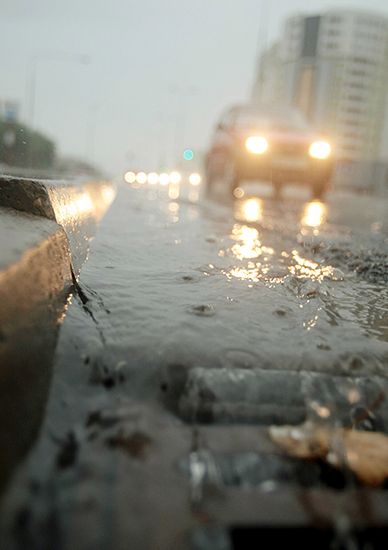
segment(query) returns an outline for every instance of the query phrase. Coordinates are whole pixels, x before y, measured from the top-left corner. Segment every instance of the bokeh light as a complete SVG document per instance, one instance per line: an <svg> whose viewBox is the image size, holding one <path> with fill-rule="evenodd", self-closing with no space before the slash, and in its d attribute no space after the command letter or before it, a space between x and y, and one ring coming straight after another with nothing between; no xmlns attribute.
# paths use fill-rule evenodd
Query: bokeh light
<svg viewBox="0 0 388 550"><path fill-rule="evenodd" d="M327 206L323 202L319 201L313 201L306 204L303 212L302 219L302 224L309 227L316 228L324 224L326 220L327 216Z"/></svg>
<svg viewBox="0 0 388 550"><path fill-rule="evenodd" d="M169 181L173 184L178 184L182 181L182 177L180 173L176 171L174 171L170 173L169 177Z"/></svg>
<svg viewBox="0 0 388 550"><path fill-rule="evenodd" d="M240 187L238 187L234 189L233 193L234 197L238 199L242 199L245 195L245 194L244 190Z"/></svg>
<svg viewBox="0 0 388 550"><path fill-rule="evenodd" d="M159 176L157 173L153 172L152 172L148 174L147 180L150 185L154 185L158 183L159 181Z"/></svg>
<svg viewBox="0 0 388 550"><path fill-rule="evenodd" d="M170 178L169 174L165 173L161 173L159 176L159 181L160 185L164 186L169 184L170 180Z"/></svg>
<svg viewBox="0 0 388 550"><path fill-rule="evenodd" d="M147 181L147 174L144 172L139 172L136 176L136 180L138 184L142 185L146 183Z"/></svg>
<svg viewBox="0 0 388 550"><path fill-rule="evenodd" d="M124 174L124 179L128 184L132 184L136 182L136 175L134 172L130 171L129 171Z"/></svg>
<svg viewBox="0 0 388 550"><path fill-rule="evenodd" d="M196 173L192 173L189 177L189 183L194 186L197 186L201 184L202 179L200 174Z"/></svg>
<svg viewBox="0 0 388 550"><path fill-rule="evenodd" d="M187 161L190 161L194 159L194 151L191 149L185 149L183 153L183 159Z"/></svg>

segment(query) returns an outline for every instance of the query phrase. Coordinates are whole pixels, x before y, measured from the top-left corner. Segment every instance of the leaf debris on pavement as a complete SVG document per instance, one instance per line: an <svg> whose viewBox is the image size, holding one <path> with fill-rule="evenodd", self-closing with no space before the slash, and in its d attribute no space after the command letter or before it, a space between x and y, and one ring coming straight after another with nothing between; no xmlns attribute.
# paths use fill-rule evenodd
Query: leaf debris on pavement
<svg viewBox="0 0 388 550"><path fill-rule="evenodd" d="M349 468L363 485L375 487L382 485L388 477L388 438L384 433L359 431L348 429L317 425L311 422L307 422L299 426L273 426L268 429L271 439L291 456L303 459L320 459L339 469Z"/></svg>

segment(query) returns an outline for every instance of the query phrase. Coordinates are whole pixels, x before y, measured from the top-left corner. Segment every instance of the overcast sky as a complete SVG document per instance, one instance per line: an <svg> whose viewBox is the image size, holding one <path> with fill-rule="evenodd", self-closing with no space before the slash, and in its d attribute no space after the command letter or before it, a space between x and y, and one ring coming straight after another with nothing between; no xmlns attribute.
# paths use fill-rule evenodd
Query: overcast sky
<svg viewBox="0 0 388 550"><path fill-rule="evenodd" d="M172 159L175 146L202 149L206 147L215 119L226 105L247 98L252 85L259 44L261 4L269 5L268 39L272 40L281 33L282 23L289 13L306 12L306 0L278 0L274 2L254 0L49 0L0 0L0 99L15 99L21 101L21 119L28 119L29 84L32 58L38 55L34 125L54 138L61 154L86 157L111 173L118 173L127 168L158 169L162 158ZM340 3L324 0L308 0L308 12L318 12L333 6L367 8L388 14L388 2L384 0L345 0ZM82 65L73 54L89 55L90 64Z"/></svg>

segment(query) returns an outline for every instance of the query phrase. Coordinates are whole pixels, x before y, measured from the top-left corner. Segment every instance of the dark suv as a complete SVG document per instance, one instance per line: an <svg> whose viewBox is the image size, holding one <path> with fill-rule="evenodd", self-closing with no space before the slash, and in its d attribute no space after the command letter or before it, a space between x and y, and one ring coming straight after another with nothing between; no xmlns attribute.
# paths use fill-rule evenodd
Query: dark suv
<svg viewBox="0 0 388 550"><path fill-rule="evenodd" d="M272 182L276 192L279 193L283 184L290 183L298 183L310 186L314 198L321 198L327 189L333 172L332 148L329 142L311 128L299 112L291 109L262 106L243 105L234 107L227 111L218 123L211 146L206 158L206 175L208 190L213 188L215 181L220 181L227 191L233 194L243 180L264 180Z"/></svg>

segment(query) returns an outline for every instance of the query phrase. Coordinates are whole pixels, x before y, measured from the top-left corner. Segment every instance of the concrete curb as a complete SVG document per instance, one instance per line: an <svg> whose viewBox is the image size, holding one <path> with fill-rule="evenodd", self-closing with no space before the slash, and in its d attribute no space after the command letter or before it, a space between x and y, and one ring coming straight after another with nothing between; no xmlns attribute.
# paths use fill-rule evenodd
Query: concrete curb
<svg viewBox="0 0 388 550"><path fill-rule="evenodd" d="M42 217L55 221L63 227L68 239L74 272L78 274L81 267L86 258L90 239L94 234L99 221L115 197L115 190L113 184L105 181L93 182L78 182L66 181L38 180L8 176L0 176L0 206L11 208L15 210Z"/></svg>
<svg viewBox="0 0 388 550"><path fill-rule="evenodd" d="M0 430L2 434L3 450L0 457L0 491L13 467L29 448L38 430L44 411L51 378L51 368L59 327L66 309L66 300L73 284L73 275L77 276L87 256L90 241L95 232L98 222L115 197L114 187L106 182L84 183L42 181L0 176Z"/></svg>

